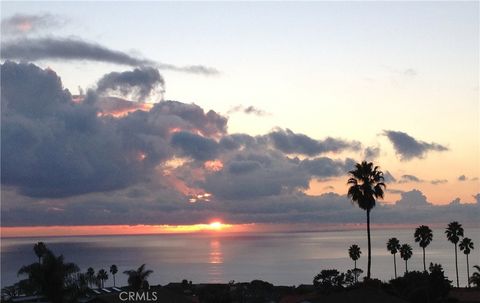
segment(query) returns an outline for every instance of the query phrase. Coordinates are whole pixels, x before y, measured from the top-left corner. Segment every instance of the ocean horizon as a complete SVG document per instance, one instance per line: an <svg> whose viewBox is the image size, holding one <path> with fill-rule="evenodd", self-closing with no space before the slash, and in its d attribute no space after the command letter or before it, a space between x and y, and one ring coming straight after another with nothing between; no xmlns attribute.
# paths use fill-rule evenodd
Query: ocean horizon
<svg viewBox="0 0 480 303"><path fill-rule="evenodd" d="M195 283L227 283L232 280L236 282L248 282L258 278L277 285L288 285L311 284L314 276L323 269L337 269L344 272L354 267L353 262L348 255L348 247L353 244L360 245L362 252L361 258L357 261L357 267L363 269L366 275L367 257L366 230L343 230L331 231L297 232L253 232L231 233L213 232L207 233L131 235L67 236L39 237L14 237L1 239L1 288L10 285L18 281L17 273L21 266L36 262L37 258L33 251L33 245L41 240L56 254L63 254L67 262L75 262L84 273L88 267L92 267L97 271L102 268L108 270L111 264L116 264L119 270L116 276L117 287L127 285L127 277L122 271L135 268L145 263L147 268L154 271L149 280L151 285L179 282L186 279ZM372 277L387 281L394 277L393 264L393 256L386 250L386 243L389 238L396 237L403 243L409 243L413 248L413 256L408 262L408 271L423 270L422 249L413 241L414 228L384 229L372 229ZM433 228L433 241L426 249L427 268L430 262L441 264L450 280L455 281L454 245L446 239L443 228ZM460 286L466 286L467 280L465 255L459 251L458 257ZM480 227L466 227L464 234L478 244L480 239ZM471 267L480 263L480 248L472 251L469 257ZM405 270L405 263L397 253L397 275L402 276ZM105 286L113 286L113 279L110 273Z"/></svg>

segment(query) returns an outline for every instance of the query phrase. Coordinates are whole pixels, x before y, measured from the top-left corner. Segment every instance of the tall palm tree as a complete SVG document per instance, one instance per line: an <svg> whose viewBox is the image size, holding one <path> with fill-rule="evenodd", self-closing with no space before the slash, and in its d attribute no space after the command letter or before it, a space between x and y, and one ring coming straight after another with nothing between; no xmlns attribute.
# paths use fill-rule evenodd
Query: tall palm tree
<svg viewBox="0 0 480 303"><path fill-rule="evenodd" d="M424 271L426 272L425 252L425 248L430 244L433 238L433 234L431 229L427 226L426 225L422 225L418 227L417 227L414 234L415 242L419 242L419 246L422 248L423 252L423 261Z"/></svg>
<svg viewBox="0 0 480 303"><path fill-rule="evenodd" d="M379 170L378 166L374 167L372 162L363 161L362 163L357 163L354 170L349 171L350 177L347 183L350 186L348 190L348 197L362 209L366 211L367 217L367 230L368 248L367 279L370 279L371 273L371 246L370 223L370 212L375 205L377 199L383 199L385 186L384 181L383 172Z"/></svg>
<svg viewBox="0 0 480 303"><path fill-rule="evenodd" d="M446 227L445 233L447 237L448 240L454 244L455 248L455 263L456 269L457 287L459 287L458 265L457 254L457 243L458 243L460 239L464 234L463 226L456 221L452 221L454 222L449 223L447 229Z"/></svg>
<svg viewBox="0 0 480 303"><path fill-rule="evenodd" d="M109 279L108 278L108 274L105 269L100 269L97 274L97 278L100 282L101 286L101 288L104 288L104 284L105 280Z"/></svg>
<svg viewBox="0 0 480 303"><path fill-rule="evenodd" d="M396 263L396 254L399 250L401 246L400 245L399 241L397 238L393 237L394 238L390 238L387 243L387 248L394 257L394 270L395 278L397 278Z"/></svg>
<svg viewBox="0 0 480 303"><path fill-rule="evenodd" d="M469 259L468 257L472 249L473 250L474 249L474 245L473 241L469 238L466 237L462 239L463 240L459 243L459 247L461 251L463 251L466 256L467 264L467 275L468 287L470 287L470 283L469 264Z"/></svg>
<svg viewBox="0 0 480 303"><path fill-rule="evenodd" d="M34 245L33 249L35 254L38 258L38 263L41 263L41 259L42 257L47 251L48 250L44 242L38 242L38 243Z"/></svg>
<svg viewBox="0 0 480 303"><path fill-rule="evenodd" d="M149 275L153 273L153 271L151 270L145 270L145 264L143 264L136 270L130 270L124 271L124 274L128 275L128 283L131 288L136 291L142 289L148 288L148 283L147 279Z"/></svg>
<svg viewBox="0 0 480 303"><path fill-rule="evenodd" d="M348 252L350 257L354 262L354 267L355 271L357 269L356 262L360 257L361 253L361 250L359 246L355 244L354 244L350 246ZM357 278L355 275L355 282L357 282Z"/></svg>
<svg viewBox="0 0 480 303"><path fill-rule="evenodd" d="M90 266L87 270L86 275L87 280L90 287L92 287L94 284L96 278L95 274L95 270L91 267Z"/></svg>
<svg viewBox="0 0 480 303"><path fill-rule="evenodd" d="M118 271L118 269L116 265L114 263L112 266L111 264L110 271L111 275L112 273L114 283L114 287L116 287L115 275Z"/></svg>
<svg viewBox="0 0 480 303"><path fill-rule="evenodd" d="M405 271L407 274L408 270L408 259L410 259L411 258L413 254L412 247L408 244L403 244L400 248L400 255L403 260L405 260Z"/></svg>

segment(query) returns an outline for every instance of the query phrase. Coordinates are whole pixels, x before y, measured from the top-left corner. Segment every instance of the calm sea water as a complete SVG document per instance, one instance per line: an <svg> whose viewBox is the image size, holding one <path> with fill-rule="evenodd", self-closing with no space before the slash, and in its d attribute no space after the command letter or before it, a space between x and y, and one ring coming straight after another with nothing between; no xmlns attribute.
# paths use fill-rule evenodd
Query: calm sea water
<svg viewBox="0 0 480 303"><path fill-rule="evenodd" d="M279 233L219 234L191 234L114 236L59 237L39 238L3 238L1 244L1 282L2 288L19 280L16 273L21 266L37 261L32 248L34 243L43 240L54 253L64 255L67 261L74 262L84 271L90 266L97 270L101 268L109 269L111 264L116 264L119 269L116 279L118 285L126 285L126 275L121 273L125 270L135 268L144 263L154 272L149 280L152 284L161 284L188 279L196 283L207 282L250 281L254 279L262 279L278 285L296 285L304 283L311 284L314 276L322 269L336 268L342 271L353 268L353 261L349 259L347 249L353 243L360 245L363 253L356 266L366 271L367 257L367 248L365 231L361 230L352 231ZM409 270L423 270L421 248L413 241L413 229L401 229L399 230L373 230L372 260L372 276L386 281L393 277L393 257L386 249L386 241L395 235L402 243L409 243L414 249L414 254L408 263ZM441 263L450 279L454 280L455 273L454 256L454 246L446 240L442 229L435 229L434 240L427 249L426 256L427 262ZM476 248L470 255L470 265L480 264L480 228L465 228L465 234L475 242ZM460 284L466 285L466 261L464 253L459 253ZM397 272L404 273L405 263L397 256ZM111 274L106 286L113 284Z"/></svg>

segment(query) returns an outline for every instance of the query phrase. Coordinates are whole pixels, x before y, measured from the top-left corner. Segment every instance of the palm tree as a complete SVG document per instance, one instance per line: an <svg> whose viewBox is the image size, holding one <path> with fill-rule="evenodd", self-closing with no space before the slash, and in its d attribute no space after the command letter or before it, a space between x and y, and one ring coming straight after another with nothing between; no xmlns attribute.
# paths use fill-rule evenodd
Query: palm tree
<svg viewBox="0 0 480 303"><path fill-rule="evenodd" d="M418 227L417 227L414 234L415 242L419 242L419 246L422 247L423 253L423 260L424 270L426 273L425 253L425 249L431 242L433 238L433 234L431 229L427 226L426 225L422 225Z"/></svg>
<svg viewBox="0 0 480 303"><path fill-rule="evenodd" d="M469 283L473 283L475 286L480 288L480 266L476 265L473 267L478 271L473 273L471 278L469 279Z"/></svg>
<svg viewBox="0 0 480 303"><path fill-rule="evenodd" d="M33 249L35 254L38 258L38 263L41 263L41 259L42 257L47 251L48 250L44 242L38 242L38 243L34 245Z"/></svg>
<svg viewBox="0 0 480 303"><path fill-rule="evenodd" d="M473 250L474 249L474 245L473 241L469 238L466 237L462 239L463 240L459 243L459 247L461 251L463 251L466 256L467 264L467 275L468 287L470 287L470 283L469 266L469 259L468 257L472 249Z"/></svg>
<svg viewBox="0 0 480 303"><path fill-rule="evenodd" d="M395 278L397 278L396 263L396 254L399 250L401 246L400 245L399 241L397 238L393 237L394 238L390 238L387 243L387 248L394 257L394 270Z"/></svg>
<svg viewBox="0 0 480 303"><path fill-rule="evenodd" d="M399 248L401 258L404 260L405 260L405 271L407 274L408 270L408 263L407 265L408 259L410 259L411 258L413 254L412 247L408 244L404 244Z"/></svg>
<svg viewBox="0 0 480 303"><path fill-rule="evenodd" d="M362 209L366 211L367 219L368 256L367 279L370 279L371 273L371 246L370 223L370 211L375 205L376 200L380 198L383 199L385 186L384 181L383 172L379 170L378 166L374 167L372 162L363 161L362 163L357 163L354 170L348 172L351 176L346 184L350 185L348 192L348 197Z"/></svg>
<svg viewBox="0 0 480 303"><path fill-rule="evenodd" d="M452 221L454 222L449 223L447 229L446 227L445 233L447 237L448 240L454 244L455 248L455 261L456 271L457 283L457 287L459 287L458 265L457 254L457 243L458 243L460 239L464 234L463 226L456 221Z"/></svg>
<svg viewBox="0 0 480 303"><path fill-rule="evenodd" d="M118 271L118 269L116 265L114 263L112 266L111 264L110 271L111 275L112 273L114 283L114 287L116 287L115 276L115 275Z"/></svg>
<svg viewBox="0 0 480 303"><path fill-rule="evenodd" d="M145 270L145 264L143 264L136 270L130 270L124 271L124 274L128 275L128 283L131 288L136 291L142 289L148 288L148 283L147 279L149 275L153 273L153 271L151 270Z"/></svg>
<svg viewBox="0 0 480 303"><path fill-rule="evenodd" d="M350 257L354 262L354 267L355 271L357 269L356 262L360 257L361 253L361 250L359 246L355 244L354 244L350 246L348 252ZM355 277L355 282L357 282L356 275Z"/></svg>
<svg viewBox="0 0 480 303"><path fill-rule="evenodd" d="M91 267L90 266L87 270L86 275L87 280L90 287L92 287L94 284L96 278L95 277L95 270Z"/></svg>
<svg viewBox="0 0 480 303"><path fill-rule="evenodd" d="M97 278L100 282L101 286L101 288L104 288L104 284L105 280L109 279L108 278L108 274L105 269L100 269L97 274Z"/></svg>

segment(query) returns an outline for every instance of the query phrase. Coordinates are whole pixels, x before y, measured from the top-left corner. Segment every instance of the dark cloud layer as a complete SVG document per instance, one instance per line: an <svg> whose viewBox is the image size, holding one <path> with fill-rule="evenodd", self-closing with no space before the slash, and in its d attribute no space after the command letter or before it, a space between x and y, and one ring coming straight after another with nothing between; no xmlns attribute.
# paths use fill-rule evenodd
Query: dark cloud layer
<svg viewBox="0 0 480 303"><path fill-rule="evenodd" d="M1 55L3 59L12 60L28 61L47 60L85 60L112 63L137 67L140 66L152 66L159 69L209 75L218 74L216 69L199 65L183 66L181 67L169 64L160 63L150 60L132 55L119 51L110 49L99 44L87 42L79 39L67 38L50 38L22 39L18 39L2 42L1 51Z"/></svg>
<svg viewBox="0 0 480 303"><path fill-rule="evenodd" d="M429 143L422 141L417 140L411 136L404 132L387 130L384 133L392 143L396 152L400 157L401 161L406 161L410 160L414 158L423 158L428 152L433 151L446 151L449 149L442 145L435 143Z"/></svg>

